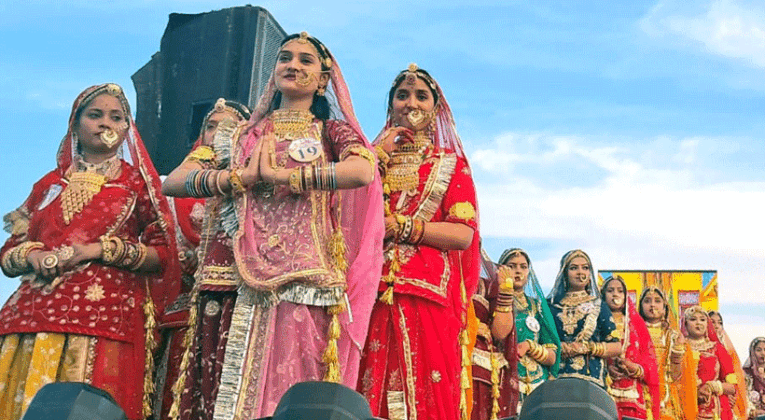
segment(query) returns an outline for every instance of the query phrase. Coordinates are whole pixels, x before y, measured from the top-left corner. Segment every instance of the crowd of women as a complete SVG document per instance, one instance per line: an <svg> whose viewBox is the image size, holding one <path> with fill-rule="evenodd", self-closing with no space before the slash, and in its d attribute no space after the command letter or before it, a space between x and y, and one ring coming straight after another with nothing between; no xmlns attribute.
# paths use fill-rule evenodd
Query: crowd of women
<svg viewBox="0 0 765 420"><path fill-rule="evenodd" d="M517 414L525 398L544 381L562 377L582 378L607 390L617 403L621 415L641 419L732 419L765 414L765 337L753 340L747 362L742 367L723 329L721 315L693 307L683 312L678 333L664 290L648 286L634 304L621 277L608 278L599 289L589 255L577 249L564 255L553 290L545 297L524 250L509 249L480 276L479 215L471 172L445 94L430 73L412 64L395 77L389 92L386 124L371 145L361 131L337 60L321 42L303 32L284 38L266 89L254 109L220 98L204 120L197 142L182 164L161 181L143 145L122 89L114 84L92 86L78 96L57 155L57 167L36 183L28 199L4 219L11 235L0 252L3 273L21 277L21 285L0 311L0 410L6 418L19 419L39 388L53 381L83 381L111 392L130 419L249 419L270 416L283 393L298 381L337 381L365 395L376 417L395 419L497 419Z"/></svg>

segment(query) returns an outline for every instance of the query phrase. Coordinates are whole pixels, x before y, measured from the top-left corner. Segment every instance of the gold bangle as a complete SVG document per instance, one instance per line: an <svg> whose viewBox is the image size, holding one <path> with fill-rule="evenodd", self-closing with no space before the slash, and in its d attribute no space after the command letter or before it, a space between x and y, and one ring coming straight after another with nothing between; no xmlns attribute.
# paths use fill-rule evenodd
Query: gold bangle
<svg viewBox="0 0 765 420"><path fill-rule="evenodd" d="M495 308L495 313L507 313L511 312L512 308L509 306L498 306L496 307Z"/></svg>
<svg viewBox="0 0 765 420"><path fill-rule="evenodd" d="M292 170L289 175L289 183L290 191L294 194L299 194L303 191L302 184L302 167L297 167Z"/></svg>
<svg viewBox="0 0 765 420"><path fill-rule="evenodd" d="M229 174L229 181L231 185L233 192L240 193L245 193L246 189L242 180L241 175L244 169L232 169Z"/></svg>
<svg viewBox="0 0 765 420"><path fill-rule="evenodd" d="M102 248L102 252L101 259L105 264L110 264L114 259L114 254L111 246L111 242L108 236L104 235L98 237Z"/></svg>

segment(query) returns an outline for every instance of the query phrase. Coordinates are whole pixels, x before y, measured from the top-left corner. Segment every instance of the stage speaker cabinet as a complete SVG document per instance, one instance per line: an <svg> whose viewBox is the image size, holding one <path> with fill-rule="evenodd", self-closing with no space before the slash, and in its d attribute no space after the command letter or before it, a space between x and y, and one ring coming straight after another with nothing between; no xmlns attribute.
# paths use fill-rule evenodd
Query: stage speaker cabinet
<svg viewBox="0 0 765 420"><path fill-rule="evenodd" d="M32 400L22 420L127 420L126 415L108 392L84 383L76 382L58 382L46 385L38 391Z"/></svg>
<svg viewBox="0 0 765 420"><path fill-rule="evenodd" d="M577 420L618 420L618 412L614 401L605 390L586 380L574 378L562 378L548 381L538 387L525 399L519 416L519 420L541 420L554 419Z"/></svg>

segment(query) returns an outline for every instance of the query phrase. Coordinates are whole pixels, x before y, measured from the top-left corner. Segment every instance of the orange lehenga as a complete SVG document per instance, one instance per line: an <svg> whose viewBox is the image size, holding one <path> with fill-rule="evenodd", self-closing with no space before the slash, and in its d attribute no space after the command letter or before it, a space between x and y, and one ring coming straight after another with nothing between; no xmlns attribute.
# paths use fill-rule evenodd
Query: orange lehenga
<svg viewBox="0 0 765 420"><path fill-rule="evenodd" d="M52 382L69 381L85 382L110 392L131 420L142 419L150 415L150 396L152 382L155 312L162 310L167 300L175 297L176 282L103 264L98 260L82 264L49 282L37 278L28 266L17 270L6 260L16 248L32 241L40 243L45 251L56 250L71 244L98 242L101 235L118 236L125 242L140 243L155 248L163 264L163 277L169 279L177 279L177 263L169 257L175 255L174 229L167 202L159 193L159 180L132 122L125 141L131 153L132 165L114 156L101 165L89 166L77 155L71 127L77 107L102 93L114 93L117 85L102 85L89 88L79 96L73 107L69 131L59 150L58 167L35 184L29 197L22 206L5 217L12 234L2 248L3 270L9 276L22 275L21 284L0 311L0 411L5 419L19 419L40 387ZM71 206L62 205L72 173L88 171L103 175L106 182L79 211L71 212ZM124 96L120 94L123 105L129 113Z"/></svg>

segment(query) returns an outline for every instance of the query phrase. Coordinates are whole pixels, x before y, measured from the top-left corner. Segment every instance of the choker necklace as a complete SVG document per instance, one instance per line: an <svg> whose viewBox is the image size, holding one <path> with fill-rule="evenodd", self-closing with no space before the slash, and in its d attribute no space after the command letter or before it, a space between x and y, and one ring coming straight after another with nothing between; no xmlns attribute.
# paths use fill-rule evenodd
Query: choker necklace
<svg viewBox="0 0 765 420"><path fill-rule="evenodd" d="M278 140L291 140L306 137L314 119L314 115L309 110L297 109L278 109L273 111L269 117L273 126L273 132Z"/></svg>

